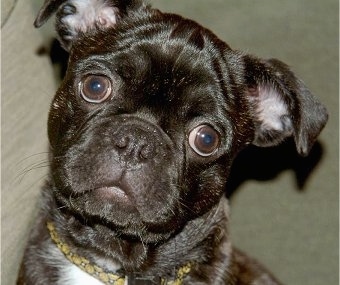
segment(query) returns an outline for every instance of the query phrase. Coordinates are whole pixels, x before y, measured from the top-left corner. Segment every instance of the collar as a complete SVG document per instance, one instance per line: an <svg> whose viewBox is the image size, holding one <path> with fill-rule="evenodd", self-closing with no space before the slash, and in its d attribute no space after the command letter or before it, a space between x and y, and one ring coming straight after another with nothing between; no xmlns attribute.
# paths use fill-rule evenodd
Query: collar
<svg viewBox="0 0 340 285"><path fill-rule="evenodd" d="M47 222L47 228L49 232L50 236L52 240L69 261L71 262L87 273L103 283L107 285L150 285L154 284L165 285L182 285L184 277L191 271L191 262L182 267L177 270L176 279L174 280L168 280L165 278L154 276L146 276L135 274L125 276L121 276L111 272L106 272L100 267L96 265L91 263L88 259L77 254L72 252L69 246L61 240L59 236L53 223L51 222Z"/></svg>

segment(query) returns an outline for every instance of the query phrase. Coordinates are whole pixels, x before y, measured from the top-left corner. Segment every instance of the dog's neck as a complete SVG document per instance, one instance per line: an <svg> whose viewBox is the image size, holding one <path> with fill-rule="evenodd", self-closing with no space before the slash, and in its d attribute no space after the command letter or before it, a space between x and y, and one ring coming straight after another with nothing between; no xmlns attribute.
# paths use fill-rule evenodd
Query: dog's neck
<svg viewBox="0 0 340 285"><path fill-rule="evenodd" d="M99 280L105 284L113 284L117 285L128 284L160 284L164 285L169 284L174 284L181 285L183 280L190 271L191 271L192 263L186 264L178 269L176 275L177 275L175 280L167 280L167 277L155 276L146 276L142 274L131 273L127 276L120 274L109 272L105 272L102 268L95 264L93 264L86 258L72 252L69 246L60 238L58 233L53 223L51 222L47 222L47 228L50 234L51 239L65 256L65 257L79 268L93 277Z"/></svg>
<svg viewBox="0 0 340 285"><path fill-rule="evenodd" d="M97 225L89 226L83 223L73 216L59 208L49 193L50 207L48 210L50 219L54 224L57 231L61 239L64 240L75 253L90 260L108 272L119 271L126 275L130 273L139 273L151 276L155 275L160 276L168 276L173 279L176 278L176 270L193 261L198 264L208 262L220 262L220 260L211 260L211 256L216 256L216 248L228 253L231 252L231 247L227 237L226 228L227 219L226 221L227 201L224 199L213 209L201 217L190 221L186 224L179 234L160 244L146 244L138 240L125 240L118 237L112 230L105 226L101 225Z"/></svg>

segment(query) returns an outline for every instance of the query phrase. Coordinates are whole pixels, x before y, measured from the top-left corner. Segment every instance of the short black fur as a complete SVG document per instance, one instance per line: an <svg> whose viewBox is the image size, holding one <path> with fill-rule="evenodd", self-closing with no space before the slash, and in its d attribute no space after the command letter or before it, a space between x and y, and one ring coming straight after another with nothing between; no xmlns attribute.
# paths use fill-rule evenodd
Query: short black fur
<svg viewBox="0 0 340 285"><path fill-rule="evenodd" d="M41 26L54 11L57 15L57 29L61 43L70 53L68 69L64 79L53 100L49 115L48 132L51 149L51 173L43 192L42 209L28 245L17 284L60 284L61 280L68 284L71 277L63 275L63 268L72 267L55 248L44 225L48 221L53 221L60 236L76 252L109 271L115 271L123 275L138 274L176 278L176 269L191 261L194 266L182 284L280 284L256 262L232 247L228 233L228 205L224 195L231 164L236 155L248 145L273 146L289 137L294 137L298 152L303 155L307 154L327 120L327 111L285 65L277 60L264 60L233 50L210 31L196 23L176 15L162 13L139 1L98 1L102 6L94 7L98 2L87 1L97 14L87 17L85 7L79 1L46 1L34 25ZM202 127L208 129L217 142L212 151L204 154L195 143L201 138L194 132ZM101 101L89 101L84 86L93 76L97 79L89 86L97 92L98 82L107 84L108 96ZM202 142L209 145L211 137Z"/></svg>

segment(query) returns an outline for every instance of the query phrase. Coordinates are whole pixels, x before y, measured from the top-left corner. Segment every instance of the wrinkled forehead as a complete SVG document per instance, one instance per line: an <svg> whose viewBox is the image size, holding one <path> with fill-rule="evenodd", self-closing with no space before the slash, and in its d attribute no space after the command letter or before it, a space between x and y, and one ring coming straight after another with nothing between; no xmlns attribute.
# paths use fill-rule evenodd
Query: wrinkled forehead
<svg viewBox="0 0 340 285"><path fill-rule="evenodd" d="M215 54L224 49L221 45L227 45L220 41L209 31L205 29L195 22L188 20L176 15L168 14L159 14L159 16L143 21L128 23L124 23L106 31L98 31L83 36L72 48L71 54L78 59L94 56L106 55L108 60L111 55L111 60L120 61L122 65L131 65L131 68L135 67L140 69L153 67L168 70L182 71L186 73L198 69L209 73L209 70L214 68L208 64L215 61L211 58L219 55Z"/></svg>
<svg viewBox="0 0 340 285"><path fill-rule="evenodd" d="M71 67L78 74L85 72L99 72L107 70L111 74L117 74L122 81L123 88L121 90L125 95L125 99L134 98L130 105L158 110L160 105L167 110L173 111L186 117L205 116L225 113L220 110L226 105L225 89L221 85L220 77L222 73L220 49L199 25L193 22L169 23L163 21L159 23L131 28L130 30L121 30L117 28L104 33L100 32L83 39L73 46L73 56L83 57L79 60L71 60ZM227 73L222 76L227 77Z"/></svg>
<svg viewBox="0 0 340 285"><path fill-rule="evenodd" d="M166 23L162 22L157 24L152 25L152 30L148 25L138 27L134 27L129 30L120 31L119 29L113 29L104 33L100 32L87 36L74 45L71 54L71 61L76 65L75 69L80 72L87 68L105 67L121 76L124 80L128 80L135 85L140 81L144 83L150 82L149 86L162 85L163 89L170 85L175 87L193 85L197 87L201 85L213 85L217 80L216 76L218 72L216 61L212 57L218 57L212 53L211 42L207 40L200 26L190 22L192 25L183 25Z"/></svg>

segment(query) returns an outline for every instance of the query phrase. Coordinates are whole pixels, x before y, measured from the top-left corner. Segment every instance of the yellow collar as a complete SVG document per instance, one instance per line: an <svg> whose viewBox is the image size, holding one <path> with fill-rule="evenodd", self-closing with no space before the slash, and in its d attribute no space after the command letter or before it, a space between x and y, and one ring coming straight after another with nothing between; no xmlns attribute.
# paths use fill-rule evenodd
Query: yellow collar
<svg viewBox="0 0 340 285"><path fill-rule="evenodd" d="M60 239L55 227L52 222L47 222L47 229L49 230L50 236L52 240L57 246L69 261L76 265L81 269L90 275L94 277L103 283L107 285L124 285L128 284L129 277L123 277L109 272L105 272L102 268L92 263L87 259L72 252L67 244L66 244ZM169 281L163 278L160 278L160 285L182 285L184 277L191 271L191 264L189 263L184 266L178 269L176 279L172 281Z"/></svg>

